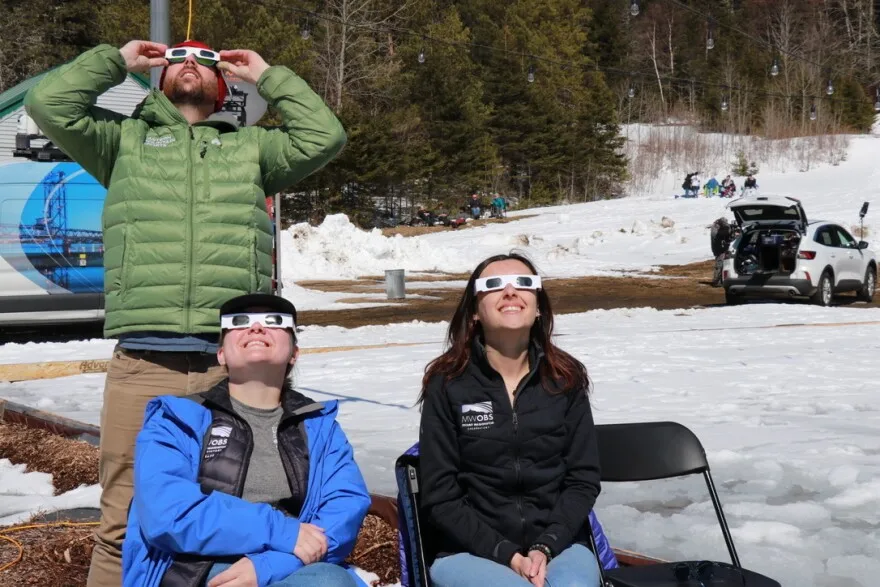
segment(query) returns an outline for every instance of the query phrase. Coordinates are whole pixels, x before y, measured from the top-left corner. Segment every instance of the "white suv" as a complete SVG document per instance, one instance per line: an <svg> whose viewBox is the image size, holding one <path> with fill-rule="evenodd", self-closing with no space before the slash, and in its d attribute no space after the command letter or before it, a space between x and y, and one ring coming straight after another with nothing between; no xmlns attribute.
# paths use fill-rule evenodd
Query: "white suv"
<svg viewBox="0 0 880 587"><path fill-rule="evenodd" d="M797 298L808 297L813 303L828 306L837 292L855 291L860 300L872 302L876 281L876 259L867 242L858 241L843 227L835 223L820 221L809 222L799 200L781 196L749 196L731 202L728 206L734 215L741 234L732 242L723 262L722 278L727 304L740 303L746 297L768 298L773 297Z"/></svg>

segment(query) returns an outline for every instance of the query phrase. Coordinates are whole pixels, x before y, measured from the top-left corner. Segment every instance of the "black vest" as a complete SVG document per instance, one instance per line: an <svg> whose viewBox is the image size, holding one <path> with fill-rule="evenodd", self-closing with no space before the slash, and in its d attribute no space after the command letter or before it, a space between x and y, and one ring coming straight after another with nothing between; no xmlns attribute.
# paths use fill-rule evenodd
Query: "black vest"
<svg viewBox="0 0 880 587"><path fill-rule="evenodd" d="M224 380L208 392L187 397L201 404L212 412L212 421L203 438L198 481L204 494L218 491L240 497L243 490L253 446L253 437L249 425L234 412L229 396L228 381ZM309 458L307 436L304 423L305 418L321 410L323 405L315 402L290 388L285 388L282 395L283 414L278 429L278 448L291 491L292 498L283 500L279 505L287 515L298 516L306 495L308 483ZM174 561L163 576L159 587L200 587L204 582L213 564L219 562L233 563L242 557L236 556L225 559L203 557L196 554L176 554Z"/></svg>

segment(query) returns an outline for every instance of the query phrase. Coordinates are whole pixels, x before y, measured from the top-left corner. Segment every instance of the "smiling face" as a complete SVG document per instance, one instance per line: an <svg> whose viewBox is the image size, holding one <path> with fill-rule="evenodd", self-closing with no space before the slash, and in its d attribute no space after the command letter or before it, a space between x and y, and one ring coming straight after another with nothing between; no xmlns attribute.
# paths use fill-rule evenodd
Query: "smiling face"
<svg viewBox="0 0 880 587"><path fill-rule="evenodd" d="M477 298L477 309L474 318L480 321L485 332L490 335L496 331L514 331L529 330L535 322L537 314L537 292L533 290L516 289L512 284L508 284L503 290L478 293ZM488 264L478 278L502 275L530 275L534 273L523 263L515 259L502 260Z"/></svg>
<svg viewBox="0 0 880 587"><path fill-rule="evenodd" d="M294 365L299 350L295 344L290 330L281 328L267 328L255 321L250 327L224 330L222 344L218 351L218 363L226 366L231 378L235 379L237 374L246 374L256 368L264 369L269 368L277 369L281 374L285 373L289 365ZM248 308L247 313L272 312L267 308Z"/></svg>
<svg viewBox="0 0 880 587"><path fill-rule="evenodd" d="M208 104L212 105L216 102L218 95L218 82L217 78L218 72L215 67L208 67L198 64L193 55L189 55L183 63L169 65L165 74L162 90L173 104L186 104L200 106Z"/></svg>

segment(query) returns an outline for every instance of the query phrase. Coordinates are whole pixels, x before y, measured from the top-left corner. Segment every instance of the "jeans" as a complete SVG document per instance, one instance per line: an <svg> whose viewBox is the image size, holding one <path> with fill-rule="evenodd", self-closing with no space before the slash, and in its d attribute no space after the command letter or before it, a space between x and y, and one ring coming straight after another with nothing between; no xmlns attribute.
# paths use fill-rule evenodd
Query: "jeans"
<svg viewBox="0 0 880 587"><path fill-rule="evenodd" d="M344 567L330 563L318 562L307 565L284 579L270 584L269 587L357 587L357 583L354 578ZM206 579L205 584L217 575L229 568L232 565L225 563L215 563L211 569Z"/></svg>
<svg viewBox="0 0 880 587"><path fill-rule="evenodd" d="M431 565L430 574L432 587L506 587L510 586L529 587L531 583L508 567L487 559L464 553L460 553L438 559ZM548 564L545 582L545 587L600 587L600 578L597 560L590 550L579 544L575 544L565 550Z"/></svg>

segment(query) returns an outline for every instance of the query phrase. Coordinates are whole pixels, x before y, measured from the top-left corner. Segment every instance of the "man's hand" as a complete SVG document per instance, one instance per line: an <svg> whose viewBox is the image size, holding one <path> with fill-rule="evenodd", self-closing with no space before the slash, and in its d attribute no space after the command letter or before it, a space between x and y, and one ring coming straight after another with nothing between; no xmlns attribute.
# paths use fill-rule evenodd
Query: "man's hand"
<svg viewBox="0 0 880 587"><path fill-rule="evenodd" d="M137 72L146 73L153 67L163 67L168 65L168 61L165 58L165 53L167 49L167 45L149 41L133 40L128 43L119 50L125 61L128 72Z"/></svg>
<svg viewBox="0 0 880 587"><path fill-rule="evenodd" d="M531 574L531 560L518 553L513 555L509 566L512 570L530 582L532 581Z"/></svg>
<svg viewBox="0 0 880 587"><path fill-rule="evenodd" d="M250 50L221 50L220 55L221 61L217 64L218 69L226 71L240 78L244 81L252 84L256 84L262 74L269 66L258 53Z"/></svg>
<svg viewBox="0 0 880 587"><path fill-rule="evenodd" d="M326 555L327 549L327 540L325 535L323 529L311 524L305 523L301 523L295 547L293 553L306 565L320 561Z"/></svg>
<svg viewBox="0 0 880 587"><path fill-rule="evenodd" d="M547 567L547 559L544 553L536 550L533 550L528 553L528 558L531 563L530 574L528 578L535 587L544 587L545 583Z"/></svg>
<svg viewBox="0 0 880 587"><path fill-rule="evenodd" d="M243 557L224 571L216 576L208 582L206 587L258 587L257 575L252 561L247 557Z"/></svg>

